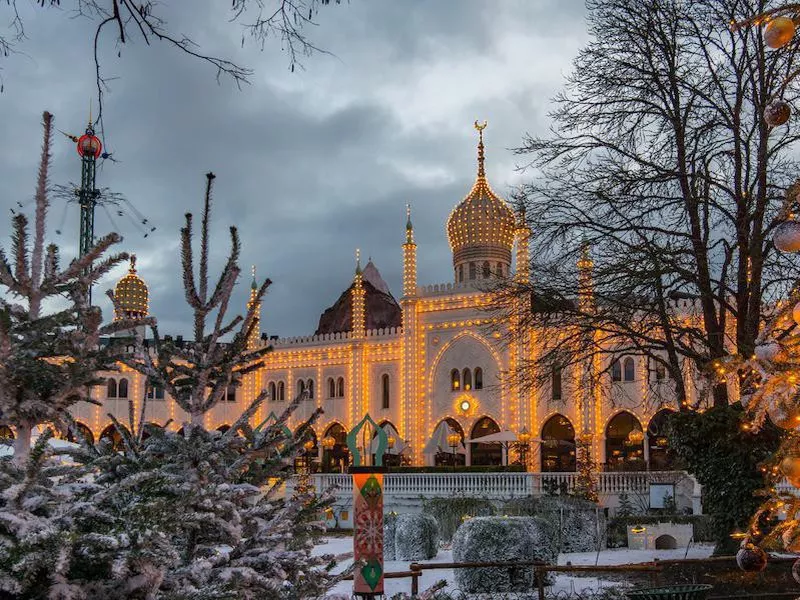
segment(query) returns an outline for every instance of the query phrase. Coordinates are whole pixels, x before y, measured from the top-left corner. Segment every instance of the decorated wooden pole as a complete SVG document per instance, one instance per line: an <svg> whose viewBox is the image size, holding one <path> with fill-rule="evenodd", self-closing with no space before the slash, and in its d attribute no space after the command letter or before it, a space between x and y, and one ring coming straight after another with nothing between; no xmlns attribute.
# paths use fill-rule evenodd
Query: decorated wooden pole
<svg viewBox="0 0 800 600"><path fill-rule="evenodd" d="M347 442L353 461L350 471L353 477L354 511L353 519L354 527L353 543L354 559L359 565L354 574L353 595L359 598L369 599L384 595L383 524L383 455L388 445L388 435L380 428L368 414L347 436Z"/></svg>

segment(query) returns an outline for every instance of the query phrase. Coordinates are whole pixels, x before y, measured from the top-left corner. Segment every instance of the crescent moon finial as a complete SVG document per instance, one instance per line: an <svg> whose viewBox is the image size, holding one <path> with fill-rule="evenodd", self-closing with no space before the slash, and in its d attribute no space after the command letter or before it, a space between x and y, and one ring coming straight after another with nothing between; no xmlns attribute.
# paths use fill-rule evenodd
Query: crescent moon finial
<svg viewBox="0 0 800 600"><path fill-rule="evenodd" d="M481 132L487 127L488 123L485 119L483 123L484 124L480 124L478 120L475 120L474 124L474 128L478 131Z"/></svg>

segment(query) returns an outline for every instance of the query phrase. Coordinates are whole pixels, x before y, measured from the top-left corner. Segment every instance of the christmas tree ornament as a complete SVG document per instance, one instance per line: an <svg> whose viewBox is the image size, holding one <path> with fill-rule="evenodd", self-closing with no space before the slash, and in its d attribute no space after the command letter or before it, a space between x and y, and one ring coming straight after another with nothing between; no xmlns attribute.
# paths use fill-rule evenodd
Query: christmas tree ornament
<svg viewBox="0 0 800 600"><path fill-rule="evenodd" d="M780 345L775 342L768 342L766 343L758 344L754 352L757 359L764 361L773 361L779 353L781 349Z"/></svg>
<svg viewBox="0 0 800 600"><path fill-rule="evenodd" d="M790 17L780 16L770 20L764 28L763 37L765 44L771 48L776 49L781 47L788 43L793 37L795 33L795 25L793 21Z"/></svg>
<svg viewBox="0 0 800 600"><path fill-rule="evenodd" d="M759 547L751 543L745 543L736 554L737 564L742 571L749 572L761 572L766 568L767 562L767 554Z"/></svg>
<svg viewBox="0 0 800 600"><path fill-rule="evenodd" d="M776 127L785 124L789 119L791 115L791 108L789 104L782 100L776 100L767 105L764 111L764 118L766 123L771 127Z"/></svg>
<svg viewBox="0 0 800 600"><path fill-rule="evenodd" d="M796 252L800 251L800 223L793 220L787 220L777 226L773 236L773 241L776 248L783 252Z"/></svg>
<svg viewBox="0 0 800 600"><path fill-rule="evenodd" d="M800 302L798 302L794 307L792 312L792 316L795 323L799 325L800 325Z"/></svg>
<svg viewBox="0 0 800 600"><path fill-rule="evenodd" d="M789 552L796 552L800 551L800 533L794 528L789 528L782 533L782 540L785 550ZM793 564L793 577L795 570Z"/></svg>
<svg viewBox="0 0 800 600"><path fill-rule="evenodd" d="M797 488L800 488L800 455L792 454L783 458L780 465L780 469L783 474L792 485Z"/></svg>
<svg viewBox="0 0 800 600"><path fill-rule="evenodd" d="M782 429L789 430L795 430L800 424L800 417L795 410L789 407L784 403L779 403L766 409L767 414L772 423Z"/></svg>

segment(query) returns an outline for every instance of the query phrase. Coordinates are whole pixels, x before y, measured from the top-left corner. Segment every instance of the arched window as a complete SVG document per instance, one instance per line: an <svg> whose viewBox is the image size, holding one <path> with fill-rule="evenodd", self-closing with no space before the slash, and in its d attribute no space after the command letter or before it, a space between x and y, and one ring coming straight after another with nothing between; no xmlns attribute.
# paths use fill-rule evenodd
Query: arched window
<svg viewBox="0 0 800 600"><path fill-rule="evenodd" d="M279 381L278 384L277 388L278 394L278 401L285 401L285 384L283 381Z"/></svg>
<svg viewBox="0 0 800 600"><path fill-rule="evenodd" d="M272 402L273 400L273 402L277 400L277 392L276 385L274 381L270 381L268 385L269 393L269 397Z"/></svg>
<svg viewBox="0 0 800 600"><path fill-rule="evenodd" d="M107 398L117 398L118 394L117 385L117 381L110 377L107 381Z"/></svg>
<svg viewBox="0 0 800 600"><path fill-rule="evenodd" d="M463 390L468 391L472 389L472 377L471 372L469 368L465 368L462 373Z"/></svg>
<svg viewBox="0 0 800 600"><path fill-rule="evenodd" d="M621 365L618 359L614 359L611 365L611 369L612 381L619 382L617 381L622 381L622 370Z"/></svg>
<svg viewBox="0 0 800 600"><path fill-rule="evenodd" d="M430 440L426 445L426 453L428 449L436 451L434 461L435 466L464 466L466 463L465 433L460 423L452 418L448 417L438 423L434 429ZM460 441L456 447L449 446L450 441L446 439L450 433L455 433L459 435Z"/></svg>
<svg viewBox="0 0 800 600"><path fill-rule="evenodd" d="M458 282L463 282L464 278L464 272L463 263L458 266L457 278Z"/></svg>
<svg viewBox="0 0 800 600"><path fill-rule="evenodd" d="M451 390L456 391L461 389L461 381L460 374L458 369L451 369Z"/></svg>
<svg viewBox="0 0 800 600"><path fill-rule="evenodd" d="M298 396L304 393L305 391L305 384L304 380L301 379L297 381L296 392Z"/></svg>
<svg viewBox="0 0 800 600"><path fill-rule="evenodd" d="M624 380L627 382L635 380L635 366L633 358L629 357L626 357L623 362Z"/></svg>
<svg viewBox="0 0 800 600"><path fill-rule="evenodd" d="M306 388L308 391L308 395L309 399L314 399L314 380L312 379L308 379L306 384Z"/></svg>
<svg viewBox="0 0 800 600"><path fill-rule="evenodd" d="M562 371L561 367L554 367L552 374L552 385L551 383L552 399L555 400L562 400Z"/></svg>
<svg viewBox="0 0 800 600"><path fill-rule="evenodd" d="M481 366L474 369L474 390L481 390L483 387L483 375Z"/></svg>
<svg viewBox="0 0 800 600"><path fill-rule="evenodd" d="M649 470L657 471L672 470L674 467L674 457L669 447L669 442L667 434L667 426L669 417L675 412L669 409L661 409L652 417L647 429L647 440L649 452Z"/></svg>
<svg viewBox="0 0 800 600"><path fill-rule="evenodd" d="M485 280L486 279L490 278L491 274L490 264L488 261L484 261L482 267L482 276Z"/></svg>
<svg viewBox="0 0 800 600"><path fill-rule="evenodd" d="M226 391L226 398L228 402L236 402L236 386L232 385L229 385Z"/></svg>
<svg viewBox="0 0 800 600"><path fill-rule="evenodd" d="M575 431L568 418L560 414L555 414L547 420L542 429L541 458L541 471L546 472L576 472L576 460Z"/></svg>
<svg viewBox="0 0 800 600"><path fill-rule="evenodd" d="M338 397L343 398L345 395L345 389L344 378L340 376L337 380L337 393Z"/></svg>
<svg viewBox="0 0 800 600"><path fill-rule="evenodd" d="M390 379L388 374L383 374L381 380L382 378L382 409L389 409L390 405Z"/></svg>
<svg viewBox="0 0 800 600"><path fill-rule="evenodd" d="M125 378L121 378L118 383L118 398L128 398L128 380Z"/></svg>
<svg viewBox="0 0 800 600"><path fill-rule="evenodd" d="M483 444L476 441L471 443L471 461L472 465L498 465L502 464L502 450L500 444L489 443ZM485 416L478 420L473 427L472 432L471 439L475 440L479 438L500 432L500 428L494 420Z"/></svg>
<svg viewBox="0 0 800 600"><path fill-rule="evenodd" d="M474 262L470 262L469 265L469 279L472 280L476 279L477 273L476 275L477 268L476 270L476 265Z"/></svg>
<svg viewBox="0 0 800 600"><path fill-rule="evenodd" d="M79 422L75 423L78 434L82 436L86 440L88 444L93 445L94 443L94 436L90 428L86 424ZM73 441L72 439L68 441Z"/></svg>
<svg viewBox="0 0 800 600"><path fill-rule="evenodd" d="M639 420L630 412L622 411L614 416L609 422L606 428L606 469L610 471L644 471L646 467L644 460L644 440L645 436Z"/></svg>
<svg viewBox="0 0 800 600"><path fill-rule="evenodd" d="M322 468L323 472L344 472L349 462L349 451L347 445L347 432L341 424L337 423L332 423L325 432L323 439L323 447ZM333 446L329 449L324 447L324 442L326 438L333 438L334 442Z"/></svg>
<svg viewBox="0 0 800 600"><path fill-rule="evenodd" d="M115 425L111 424L104 429L100 436L100 440L107 440L111 443L113 450L118 451L122 450L124 447L124 443L122 435ZM118 427L126 433L129 433L127 429L123 424Z"/></svg>
<svg viewBox="0 0 800 600"><path fill-rule="evenodd" d="M499 262L496 265L496 272L498 276L502 277L504 273L503 268L503 263Z"/></svg>
<svg viewBox="0 0 800 600"><path fill-rule="evenodd" d="M328 397L331 398L335 398L336 396L336 384L334 379L329 377L327 381L328 383Z"/></svg>

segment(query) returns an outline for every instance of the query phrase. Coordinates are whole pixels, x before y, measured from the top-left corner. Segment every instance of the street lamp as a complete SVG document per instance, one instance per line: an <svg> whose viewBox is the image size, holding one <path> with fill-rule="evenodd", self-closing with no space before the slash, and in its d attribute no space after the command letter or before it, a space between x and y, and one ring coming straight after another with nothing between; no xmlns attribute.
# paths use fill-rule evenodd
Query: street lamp
<svg viewBox="0 0 800 600"><path fill-rule="evenodd" d="M452 460L453 470L455 473L456 461L456 449L461 441L461 437L459 433L455 432L451 432L447 437L448 444L452 450Z"/></svg>
<svg viewBox="0 0 800 600"><path fill-rule="evenodd" d="M331 469L332 467L332 456L331 452L336 444L336 440L331 436L325 436L321 441L322 447L326 452L327 457L327 461L324 461L326 468Z"/></svg>
<svg viewBox="0 0 800 600"><path fill-rule="evenodd" d="M305 466L308 472L311 473L311 454L315 446L314 441L310 439L303 443L303 447L305 451Z"/></svg>

